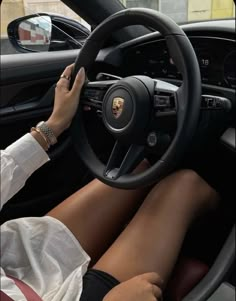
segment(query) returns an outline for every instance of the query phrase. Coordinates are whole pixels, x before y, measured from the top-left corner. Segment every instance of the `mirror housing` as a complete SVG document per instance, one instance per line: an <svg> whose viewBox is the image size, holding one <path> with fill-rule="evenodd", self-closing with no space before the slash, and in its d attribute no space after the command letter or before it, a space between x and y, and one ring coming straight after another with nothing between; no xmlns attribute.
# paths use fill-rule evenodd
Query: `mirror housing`
<svg viewBox="0 0 236 301"><path fill-rule="evenodd" d="M15 49L20 52L29 52L52 51L75 49L81 48L91 31L77 21L68 18L57 14L51 14L41 13L26 16L16 19L9 24L7 29L9 40Z"/></svg>

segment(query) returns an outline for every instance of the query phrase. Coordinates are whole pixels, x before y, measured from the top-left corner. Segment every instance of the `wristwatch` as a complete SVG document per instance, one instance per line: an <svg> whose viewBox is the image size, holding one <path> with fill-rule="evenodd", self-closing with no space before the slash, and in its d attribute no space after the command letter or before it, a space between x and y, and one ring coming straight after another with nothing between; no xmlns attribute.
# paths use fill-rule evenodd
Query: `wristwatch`
<svg viewBox="0 0 236 301"><path fill-rule="evenodd" d="M40 122L36 125L36 129L44 136L49 145L53 145L57 143L57 139L53 132L48 126L45 121L42 121Z"/></svg>

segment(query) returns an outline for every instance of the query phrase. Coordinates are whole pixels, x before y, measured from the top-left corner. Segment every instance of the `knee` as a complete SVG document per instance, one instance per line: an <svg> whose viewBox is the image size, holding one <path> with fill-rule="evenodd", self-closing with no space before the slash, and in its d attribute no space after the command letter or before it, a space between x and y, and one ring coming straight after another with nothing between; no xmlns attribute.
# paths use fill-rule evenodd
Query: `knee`
<svg viewBox="0 0 236 301"><path fill-rule="evenodd" d="M176 185L181 185L187 187L196 187L197 185L201 185L204 180L198 175L198 173L193 170L189 169L183 169L174 173L173 176L175 179L175 181L174 181Z"/></svg>
<svg viewBox="0 0 236 301"><path fill-rule="evenodd" d="M189 202L190 201L192 200L194 202L195 199L199 200L200 199L207 202L210 200L219 200L219 196L217 192L196 172L194 170L188 169L184 169L176 172L172 175L176 178L173 182L174 187L173 187L175 191L182 191L182 195L186 195Z"/></svg>
<svg viewBox="0 0 236 301"><path fill-rule="evenodd" d="M217 197L217 193L215 191L198 173L193 170L189 169L183 169L173 173L164 179L159 183L155 186L154 191L153 189L154 194L159 194L167 203L168 201L172 202L176 201L179 205L181 201L186 202L186 201L191 202L191 201L195 202L196 199L206 199L210 197Z"/></svg>
<svg viewBox="0 0 236 301"><path fill-rule="evenodd" d="M199 187L200 186L203 179L194 171L190 169L182 169L171 174L155 185L155 186L152 191L152 193L156 195L156 194L161 195L161 197L165 196L165 199L173 199L174 197L178 202L180 197L190 191L196 191L197 187Z"/></svg>
<svg viewBox="0 0 236 301"><path fill-rule="evenodd" d="M173 184L178 191L181 187L184 191L188 192L188 191L192 193L193 194L208 193L214 192L214 190L198 173L193 170L189 169L185 169L177 171L173 175L174 179L173 180Z"/></svg>

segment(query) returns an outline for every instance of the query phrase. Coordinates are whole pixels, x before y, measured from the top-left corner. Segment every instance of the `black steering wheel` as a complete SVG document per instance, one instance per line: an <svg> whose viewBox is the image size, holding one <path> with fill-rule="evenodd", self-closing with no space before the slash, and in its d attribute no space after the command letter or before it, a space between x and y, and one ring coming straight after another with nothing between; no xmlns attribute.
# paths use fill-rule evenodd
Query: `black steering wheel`
<svg viewBox="0 0 236 301"><path fill-rule="evenodd" d="M97 158L88 141L86 133L81 108L75 117L71 125L72 139L76 149L81 158L93 174L104 183L114 187L132 189L153 183L170 172L188 148L196 128L199 116L201 100L201 80L199 66L194 50L188 38L179 26L167 16L150 9L135 8L121 11L109 17L94 30L80 51L75 64L75 75L82 65L88 71L94 62L98 53L106 39L115 31L129 25L144 25L159 31L165 39L169 53L179 71L182 75L183 81L180 88L166 82L139 75L117 80L88 82L83 92L82 99L89 99L98 103L102 103L102 119L107 130L112 134L116 141L107 164L105 165ZM139 174L131 174L132 169L140 162L144 155L144 150L147 145L155 144L157 137L151 133L153 125L174 114L177 119L176 131L174 137L161 159L145 171Z"/></svg>

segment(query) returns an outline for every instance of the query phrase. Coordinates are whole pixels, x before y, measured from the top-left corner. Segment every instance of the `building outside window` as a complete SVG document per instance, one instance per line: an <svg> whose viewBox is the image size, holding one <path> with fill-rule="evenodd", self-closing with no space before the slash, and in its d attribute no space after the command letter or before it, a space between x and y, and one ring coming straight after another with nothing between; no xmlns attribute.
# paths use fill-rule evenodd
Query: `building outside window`
<svg viewBox="0 0 236 301"><path fill-rule="evenodd" d="M18 53L11 45L8 40L7 31L7 27L9 23L13 20L24 16L41 12L61 14L62 15L72 19L77 20L82 24L88 28L90 28L89 24L88 24L74 12L61 1L59 0L49 0L51 1L45 0L3 0L1 4L1 54L10 53Z"/></svg>
<svg viewBox="0 0 236 301"><path fill-rule="evenodd" d="M183 23L198 20L220 19L225 18L231 18L235 16L235 9L233 0L120 0L126 8L135 7L145 7L160 11L170 17L178 23ZM89 29L90 27L88 24L70 9L60 0L3 0L1 6L1 54L16 53L16 51L9 42L7 35L7 25L13 20L20 17L41 12L56 13L78 21Z"/></svg>
<svg viewBox="0 0 236 301"><path fill-rule="evenodd" d="M175 1L171 0L120 0L127 8L134 7L146 7L158 10L169 16L174 19L177 23L181 23L188 22L196 20L203 20L229 18L235 16L234 4L232 0L179 0Z"/></svg>

